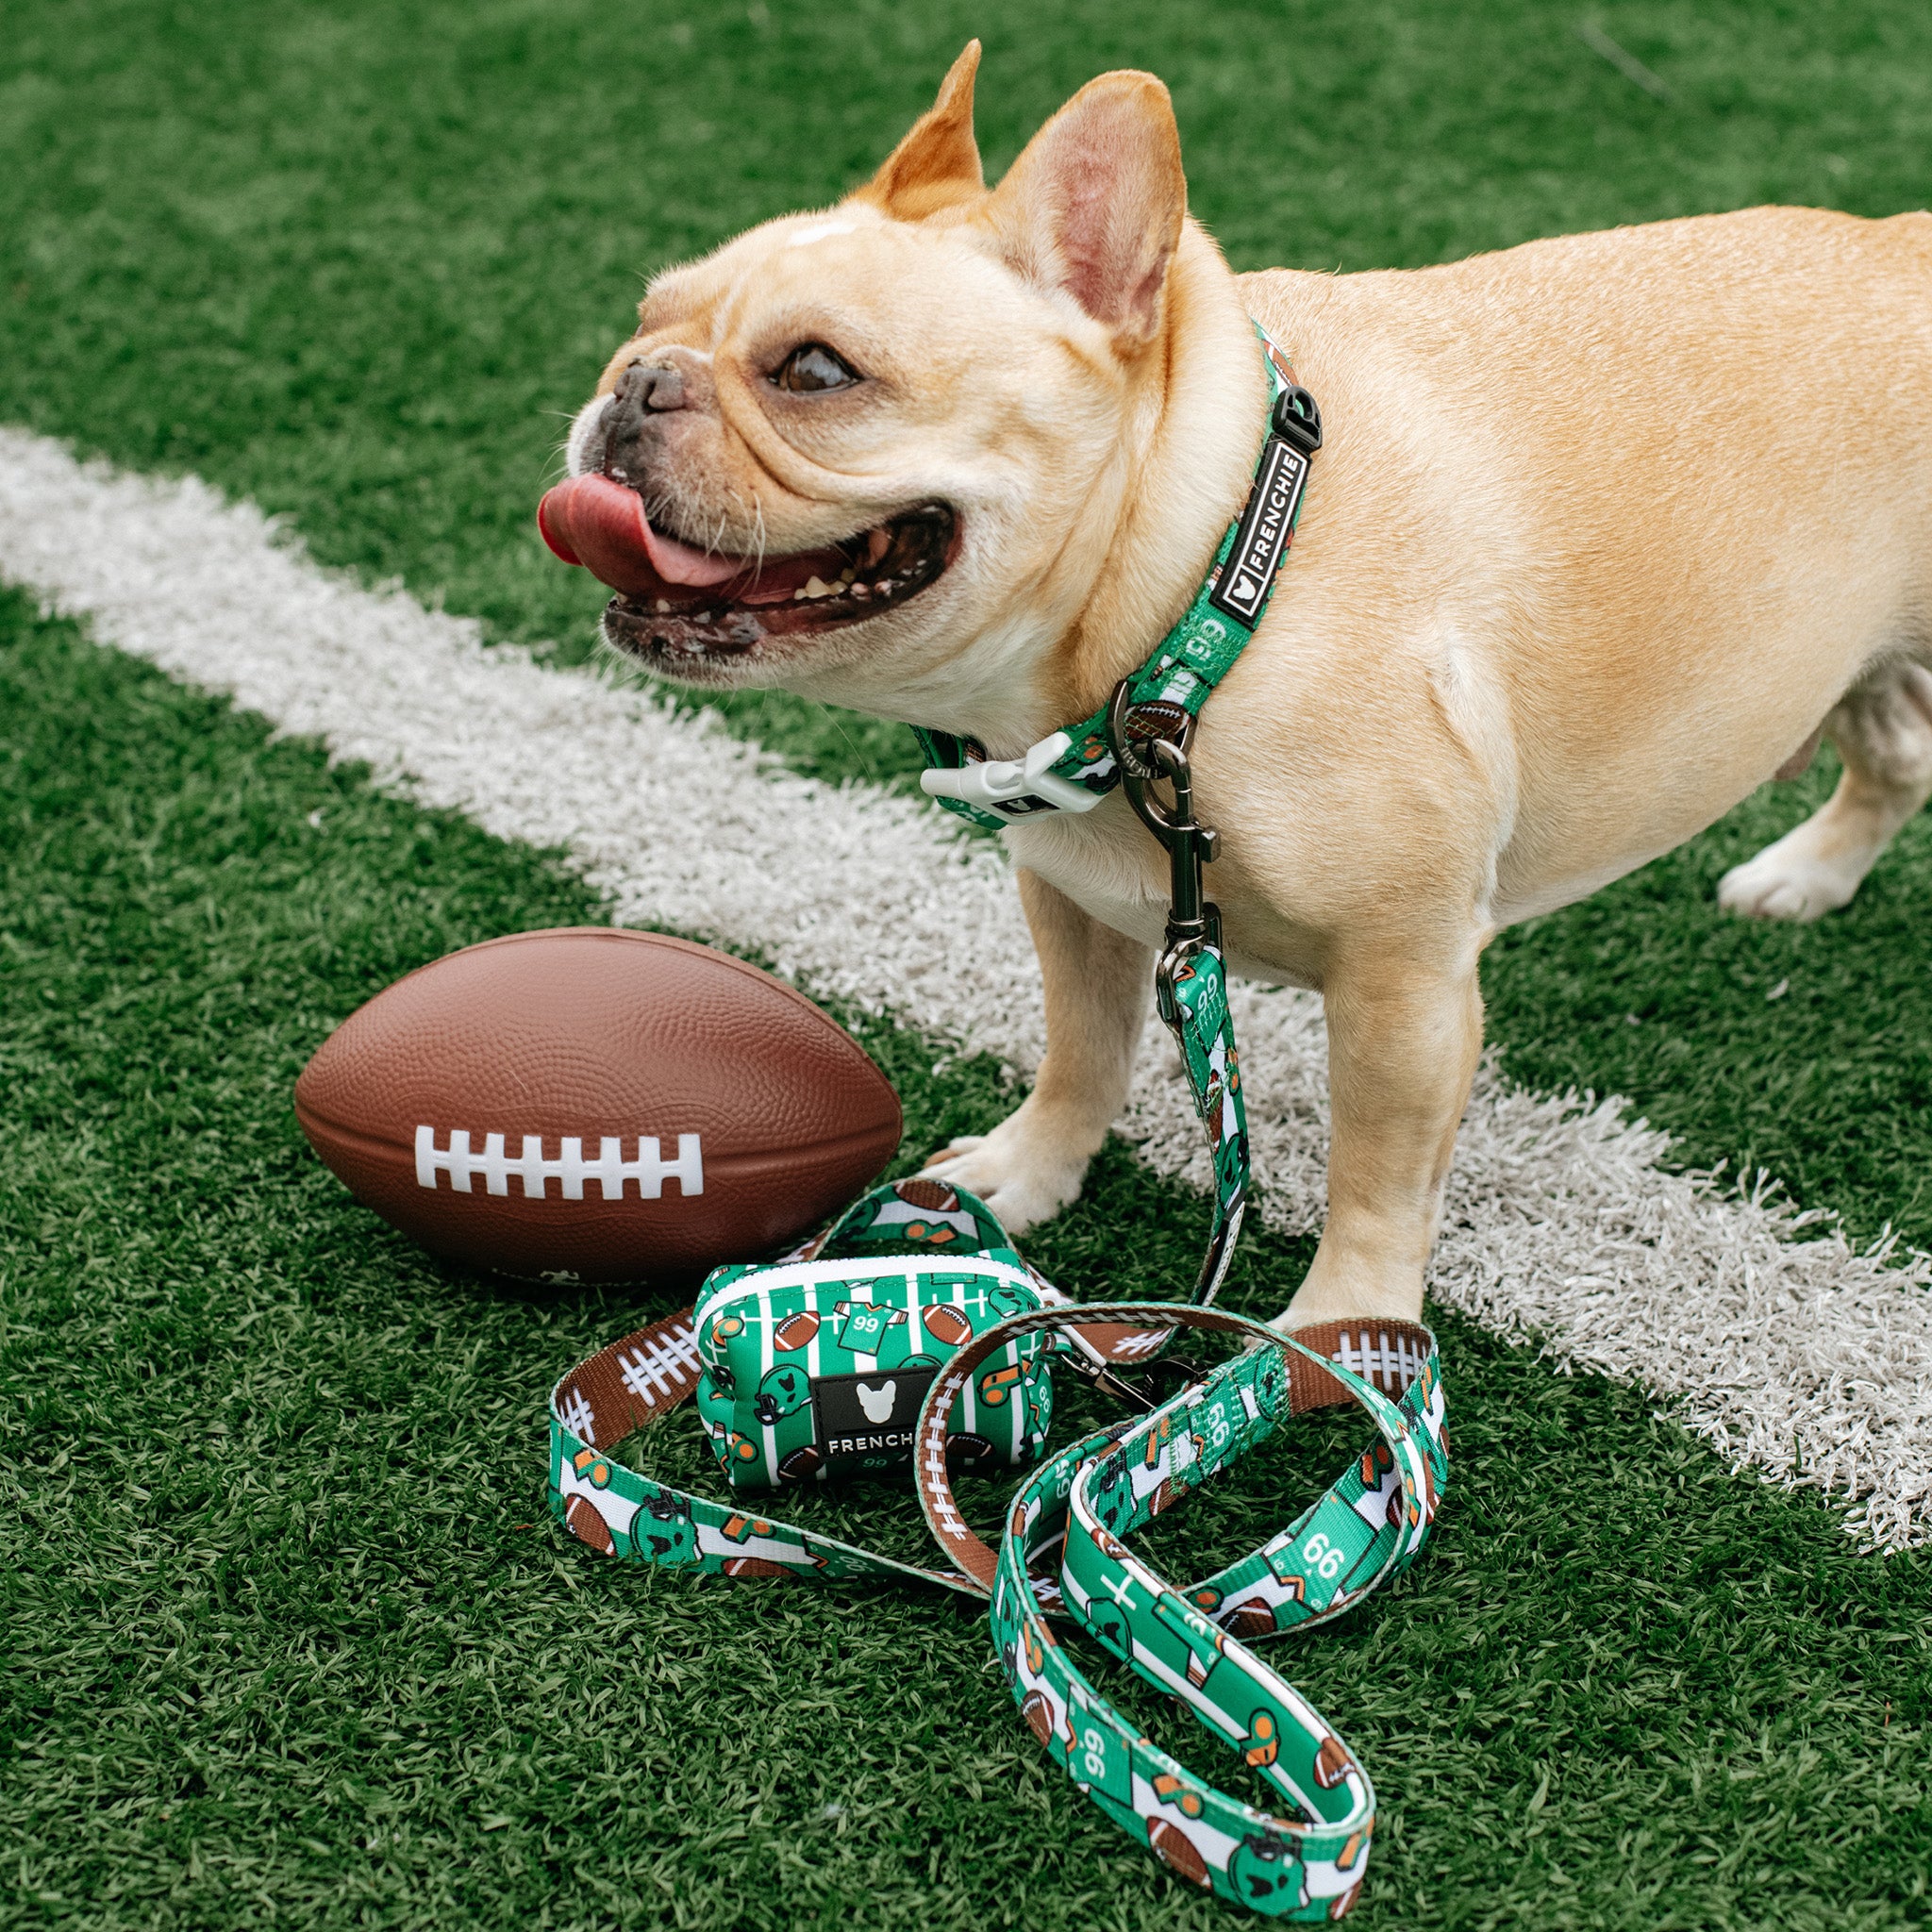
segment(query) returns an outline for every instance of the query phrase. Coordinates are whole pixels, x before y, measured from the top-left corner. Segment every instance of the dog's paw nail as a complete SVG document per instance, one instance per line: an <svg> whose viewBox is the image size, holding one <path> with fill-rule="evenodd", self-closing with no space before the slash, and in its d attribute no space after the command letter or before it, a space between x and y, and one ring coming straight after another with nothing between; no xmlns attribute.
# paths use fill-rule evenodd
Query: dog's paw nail
<svg viewBox="0 0 1932 1932"><path fill-rule="evenodd" d="M920 1171L922 1176L938 1174L941 1169L969 1154L983 1142L985 1136L962 1136L931 1154Z"/></svg>

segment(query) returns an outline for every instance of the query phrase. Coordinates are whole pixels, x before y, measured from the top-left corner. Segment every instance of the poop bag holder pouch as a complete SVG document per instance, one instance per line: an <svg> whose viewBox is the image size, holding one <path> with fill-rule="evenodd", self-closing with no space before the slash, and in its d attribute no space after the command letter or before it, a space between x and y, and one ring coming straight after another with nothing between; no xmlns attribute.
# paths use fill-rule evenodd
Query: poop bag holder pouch
<svg viewBox="0 0 1932 1932"><path fill-rule="evenodd" d="M992 1212L968 1192L923 1176L877 1186L810 1243L775 1263L724 1266L708 1276L696 1304L617 1340L569 1372L551 1391L550 1506L579 1541L622 1558L736 1576L902 1577L972 1591L972 1580L958 1571L906 1561L761 1514L760 1499L772 1491L858 1474L910 1474L914 1426L934 1376L958 1351L996 1325L1066 1301L1019 1257ZM924 1453L941 1471L1033 1463L1052 1424L1052 1357L1078 1350L1095 1362L1140 1361L1158 1351L1171 1329L1096 1322L1064 1334L1051 1324L999 1338L948 1404L942 1447L929 1437ZM657 1479L614 1454L691 1398L733 1491L732 1501L715 1501Z"/></svg>
<svg viewBox="0 0 1932 1932"><path fill-rule="evenodd" d="M775 1266L724 1266L708 1276L692 1311L692 1326L701 1371L695 1404L711 1446L735 1491L747 1492L909 1467L915 1420L932 1378L957 1349L1001 1320L1042 1307L1040 1285L990 1211L972 1195L932 1180L916 1179L874 1188L803 1253ZM947 1460L955 1468L1029 1465L1046 1441L1054 1408L1048 1337L1024 1336L989 1357L956 1400L948 1422Z"/></svg>
<svg viewBox="0 0 1932 1932"><path fill-rule="evenodd" d="M803 1249L778 1261L713 1269L691 1309L615 1341L561 1380L553 1395L553 1490L577 1533L613 1548L620 1530L653 1530L648 1548L698 1529L718 1507L652 1481L608 1457L607 1447L694 1394L703 1428L734 1492L743 1494L912 1469L912 1428L932 1378L962 1344L1014 1315L1034 1313L1056 1296L1017 1255L991 1208L959 1189L917 1177L876 1186ZM953 1468L1021 1467L1037 1458L1053 1422L1052 1335L1031 1332L994 1351L958 1393L949 1419L946 1459Z"/></svg>

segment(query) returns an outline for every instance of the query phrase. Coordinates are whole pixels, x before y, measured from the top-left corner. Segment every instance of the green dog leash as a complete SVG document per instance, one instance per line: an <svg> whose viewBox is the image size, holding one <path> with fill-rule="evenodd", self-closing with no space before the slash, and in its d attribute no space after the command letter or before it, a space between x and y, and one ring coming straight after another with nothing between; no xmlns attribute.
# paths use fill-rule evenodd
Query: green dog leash
<svg viewBox="0 0 1932 1932"><path fill-rule="evenodd" d="M1196 1112L1208 1137L1215 1180L1210 1236L1191 1299L1206 1305L1218 1294L1238 1241L1249 1193L1250 1154L1239 1058L1229 1008L1218 908L1206 899L1202 873L1216 854L1216 834L1194 819L1189 750L1201 708L1235 662L1265 612L1294 532L1313 455L1322 445L1320 410L1275 345L1257 323L1269 391L1269 425L1245 507L1223 537L1210 569L1180 620L1099 711L1044 739L1013 762L989 762L977 743L951 734L912 726L931 763L921 787L947 809L993 830L1043 813L1090 811L1124 784L1134 809L1170 855L1170 909L1156 980L1158 1010L1179 1046ZM1173 808L1163 808L1152 787L1164 780L1173 786Z"/></svg>
<svg viewBox="0 0 1932 1932"><path fill-rule="evenodd" d="M1290 1337L1225 1310L1172 1303L1068 1304L1036 1274L991 1253L935 1258L928 1249L810 1262L730 1272L697 1306L610 1344L559 1381L551 1400L550 1505L575 1536L608 1556L698 1574L835 1581L896 1576L990 1599L995 1646L1022 1716L1040 1742L1103 1810L1184 1878L1268 1917L1339 1918L1361 1884L1375 1816L1373 1786L1357 1759L1318 1711L1248 1647L1257 1640L1333 1618L1406 1568L1425 1541L1448 1475L1442 1392L1435 1340L1426 1328L1399 1323L1331 1324ZM923 1509L949 1566L911 1564L768 1516L747 1500L726 1505L651 1478L612 1453L629 1436L672 1413L726 1358L795 1372L808 1411L824 1407L843 1374L805 1373L817 1335L800 1316L843 1304L877 1311L868 1341L899 1329L972 1333L924 1383L909 1448ZM962 1462L960 1421L990 1395L1013 1403L1075 1334L1103 1355L1116 1337L1162 1336L1181 1327L1227 1336L1245 1347L1146 1413L1085 1436L1039 1465L1011 1499L996 1553L967 1524L954 1498L951 1470ZM1178 1592L1129 1552L1123 1540L1265 1440L1287 1415L1352 1401L1367 1409L1378 1435L1310 1508L1256 1550ZM1180 1699L1282 1802L1265 1810L1221 1790L1125 1721L1053 1635L1051 1620L1074 1621L1148 1682ZM747 1491L760 1485L754 1460L735 1461L728 1430L713 1416L706 1424L728 1477ZM1016 1444L1011 1462L1029 1459L1044 1434L1045 1415ZM903 1354L871 1372L875 1389L908 1372Z"/></svg>
<svg viewBox="0 0 1932 1932"><path fill-rule="evenodd" d="M963 1346L927 1393L915 1472L929 1527L965 1574L991 1592L993 1639L1020 1713L1043 1747L1100 1808L1185 1879L1265 1916L1306 1921L1342 1917L1358 1892L1374 1828L1375 1799L1368 1775L1324 1718L1242 1641L1329 1620L1407 1568L1426 1540L1447 1475L1442 1394L1434 1336L1407 1324L1338 1324L1292 1338L1229 1312L1181 1304L1098 1304L1009 1318ZM1039 1324L1102 1315L1224 1333L1249 1345L1147 1415L1084 1437L1044 1462L1014 1494L996 1556L962 1522L953 1499L943 1447L944 1408L986 1357ZM1121 1541L1262 1441L1287 1415L1347 1400L1366 1407L1380 1435L1311 1507L1261 1547L1188 1590L1175 1591ZM1264 1812L1202 1779L1120 1716L1053 1634L1048 1619L1072 1620L1156 1689L1183 1703L1286 1803Z"/></svg>

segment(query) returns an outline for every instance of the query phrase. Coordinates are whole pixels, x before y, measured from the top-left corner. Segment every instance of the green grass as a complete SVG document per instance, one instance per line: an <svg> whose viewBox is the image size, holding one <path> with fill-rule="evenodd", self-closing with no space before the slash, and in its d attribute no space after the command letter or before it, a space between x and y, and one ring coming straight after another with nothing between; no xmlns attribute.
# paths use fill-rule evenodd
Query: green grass
<svg viewBox="0 0 1932 1932"><path fill-rule="evenodd" d="M1708 834L1579 906L1503 935L1485 960L1484 988L1508 1070L1537 1089L1588 1088L1634 1095L1678 1136L1690 1158L1774 1174L1796 1200L1837 1209L1855 1237L1871 1240L1890 1223L1910 1244L1932 1247L1932 991L1925 970L1924 922L1932 901L1932 817L1910 822L1847 908L1816 924L1796 927L1720 917L1714 902L1718 876L1797 823L1828 794L1839 769L1828 752L1800 785L1769 785Z"/></svg>
<svg viewBox="0 0 1932 1932"><path fill-rule="evenodd" d="M1164 1878L1052 1770L1017 1722L974 1612L935 1595L693 1584L594 1559L550 1528L541 1507L543 1391L566 1364L665 1304L619 1292L534 1292L442 1271L357 1208L307 1153L288 1107L293 1074L336 1020L420 960L503 929L598 917L596 904L549 858L376 794L345 770L0 599L0 1491L9 1525L0 1801L12 1845L0 1924L104 1926L354 1925L1209 1927L1231 1921ZM1437 1539L1412 1575L1338 1626L1276 1655L1368 1757L1385 1798L1368 1922L1392 1927L1873 1927L1923 1924L1932 1811L1925 1777L1931 1557L1859 1558L1825 1510L1736 1478L1636 1394L1541 1364L1448 1319L1456 1485ZM1030 1245L1061 1277L1124 1292L1190 1274L1203 1210L1112 1149L1086 1203ZM1147 1539L1170 1574L1196 1574L1268 1532L1349 1453L1357 1428L1314 1418ZM911 1146L996 1115L1004 1096L984 1064L931 1076L920 1043L874 1026L865 1036L908 1096ZM1307 1245L1259 1239L1246 1247L1231 1298L1265 1312L1307 1263ZM1208 1768L1221 1755L1106 1668L1128 1708ZM655 1467L702 1477L706 1456L688 1419L653 1449ZM860 1517L917 1546L904 1494Z"/></svg>
<svg viewBox="0 0 1932 1932"><path fill-rule="evenodd" d="M287 1108L293 1074L338 1019L411 965L479 937L601 912L556 861L373 793L358 776L0 599L0 1485L13 1530L4 1582L3 1923L132 1928L247 1924L1177 1927L1232 1921L1172 1887L1053 1773L1017 1724L971 1613L933 1598L692 1587L590 1559L542 1521L541 1394L567 1363L665 1304L609 1295L536 1295L440 1269L352 1206L305 1151ZM541 551L529 522L564 423L626 324L642 272L859 180L919 109L969 32L989 42L980 134L995 169L1065 94L1108 64L1152 65L1174 86L1195 204L1241 266L1362 267L1427 261L1563 229L1784 198L1884 213L1932 199L1932 16L1919 3L1612 5L1599 17L1675 91L1655 102L1583 46L1569 8L1524 4L925 6L241 5L74 0L0 9L0 413L145 470L195 471L289 517L319 556L581 658L599 595ZM1857 1927L1925 1924L1932 1832L1925 1750L1929 1557L1856 1558L1828 1511L1734 1477L1641 1399L1445 1322L1457 1457L1452 1502L1425 1561L1385 1599L1281 1657L1370 1760L1386 1805L1366 1921L1386 1927ZM1629 1093L1699 1161L1769 1166L1803 1199L1932 1243L1925 1117L1931 1028L1913 913L1932 900L1932 832L1914 824L1846 913L1805 932L1718 921L1713 879L1820 796L1829 760L1627 882L1501 940L1485 968L1492 1034L1522 1078ZM1189 1279L1204 1215L1113 1147L1080 1206L1028 1247L1070 1286L1124 1292ZM1270 1529L1353 1440L1320 1423L1148 1539L1177 1575ZM995 1073L874 1024L861 1030L905 1097L914 1154L1010 1105ZM779 697L731 708L799 769L904 781L901 734ZM1235 1302L1272 1312L1307 1262L1307 1244L1255 1240L1238 1264ZM702 1467L690 1429L657 1447L667 1470ZM1124 1699L1207 1768L1219 1755Z"/></svg>

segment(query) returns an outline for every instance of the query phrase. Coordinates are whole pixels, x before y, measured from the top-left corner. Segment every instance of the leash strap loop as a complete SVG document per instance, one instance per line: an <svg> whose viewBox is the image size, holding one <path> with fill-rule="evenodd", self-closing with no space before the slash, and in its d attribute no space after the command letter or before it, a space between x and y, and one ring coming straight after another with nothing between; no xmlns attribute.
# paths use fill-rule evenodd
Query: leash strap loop
<svg viewBox="0 0 1932 1932"><path fill-rule="evenodd" d="M1441 1389L1433 1335L1412 1324L1377 1324L1372 1336L1338 1324L1305 1341L1225 1311L1185 1305L1102 1305L1120 1317L1224 1333L1249 1345L1147 1415L1092 1433L1044 1462L1015 1492L996 1556L959 1520L942 1454L945 1406L986 1354L1049 1315L1016 1316L966 1344L930 1389L919 1423L917 1478L929 1526L963 1574L991 1591L992 1633L1015 1703L1038 1740L1100 1808L1187 1880L1265 1916L1308 1921L1341 1917L1359 1890L1374 1823L1374 1787L1354 1754L1318 1711L1241 1641L1330 1619L1404 1569L1425 1541L1447 1474ZM1317 1503L1262 1548L1185 1591L1174 1591L1121 1541L1264 1440L1287 1414L1351 1399L1368 1410L1378 1438ZM1264 1811L1216 1789L1124 1720L1053 1635L1051 1618L1071 1619L1150 1684L1179 1700L1286 1802L1280 1812ZM1093 1310L1077 1307L1052 1314L1078 1321Z"/></svg>
<svg viewBox="0 0 1932 1932"><path fill-rule="evenodd" d="M550 1506L569 1532L599 1553L666 1568L736 1577L842 1579L897 1577L973 1592L967 1580L943 1570L906 1562L768 1517L741 1504L723 1504L654 1479L618 1460L609 1451L637 1430L669 1414L695 1392L701 1369L691 1311L687 1308L620 1339L572 1370L556 1385L550 1403Z"/></svg>

